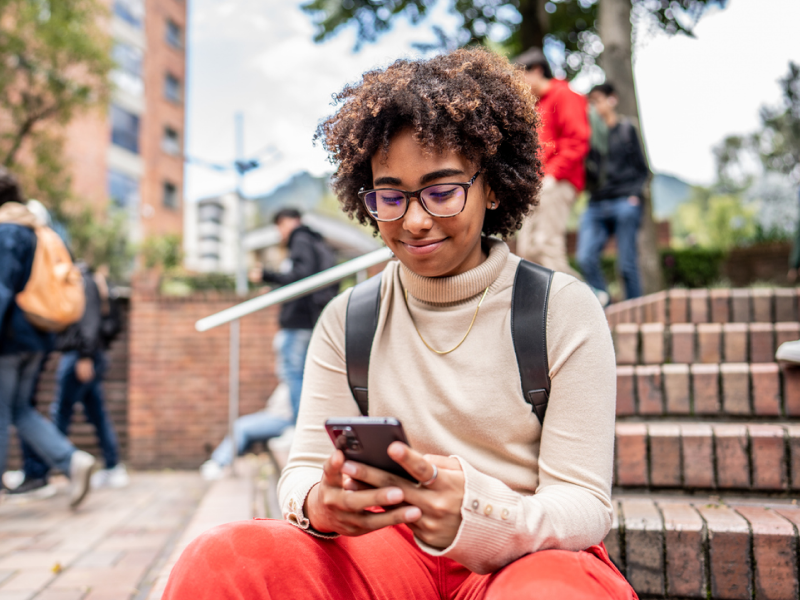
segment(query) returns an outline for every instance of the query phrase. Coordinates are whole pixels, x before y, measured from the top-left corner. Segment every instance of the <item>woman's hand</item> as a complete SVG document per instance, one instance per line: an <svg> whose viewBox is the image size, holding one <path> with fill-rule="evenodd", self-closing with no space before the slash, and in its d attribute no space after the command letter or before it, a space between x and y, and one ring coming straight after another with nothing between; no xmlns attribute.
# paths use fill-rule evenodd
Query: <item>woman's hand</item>
<svg viewBox="0 0 800 600"><path fill-rule="evenodd" d="M456 536L461 523L461 506L463 501L465 479L459 461L454 458L436 455L423 455L400 442L393 442L388 449L388 455L419 481L429 481L434 475L436 465L436 479L425 487L421 487L407 480L373 467L349 461L345 462L340 470L351 479L343 483L346 489L363 490L366 484L374 487L376 491L387 489L399 489L402 494L402 501L421 511L421 517L406 522L414 534L428 545L439 548L445 548L451 544Z"/></svg>
<svg viewBox="0 0 800 600"><path fill-rule="evenodd" d="M404 523L411 524L422 516L420 509L414 506L402 505L405 496L403 489L390 483L386 485L367 489L350 479L347 469L343 465L356 465L356 463L345 463L344 454L337 449L324 463L322 480L312 488L306 499L304 511L313 528L321 532L332 532L352 536L362 535L384 527ZM384 507L384 512L374 512L366 509ZM394 477L377 469L372 470L390 477Z"/></svg>

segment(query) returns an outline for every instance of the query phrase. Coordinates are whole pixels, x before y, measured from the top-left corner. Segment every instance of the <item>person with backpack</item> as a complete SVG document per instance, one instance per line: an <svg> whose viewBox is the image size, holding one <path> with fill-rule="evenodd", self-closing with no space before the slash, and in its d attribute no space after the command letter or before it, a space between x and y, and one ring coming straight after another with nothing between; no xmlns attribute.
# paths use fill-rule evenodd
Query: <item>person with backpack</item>
<svg viewBox="0 0 800 600"><path fill-rule="evenodd" d="M22 197L15 179L6 169L0 169L0 473L5 471L10 426L14 425L19 437L33 448L51 467L59 469L71 479L70 506L77 507L89 493L90 479L95 463L94 457L78 449L49 421L40 415L32 405L31 401L45 356L52 349L53 332L79 319L83 311L85 302L79 273L75 270L65 246L58 236L22 204Z"/></svg>
<svg viewBox="0 0 800 600"><path fill-rule="evenodd" d="M619 270L624 282L626 298L636 298L642 295L638 261L637 236L642 216L643 188L650 174L635 127L631 121L616 112L617 96L612 84L607 82L593 87L588 96L591 107L599 118L593 120L591 149L587 158L587 186L590 192L588 207L581 218L578 237L577 261L588 284L607 293L606 283L599 263L603 250L611 235L616 237Z"/></svg>
<svg viewBox="0 0 800 600"><path fill-rule="evenodd" d="M602 542L612 524L611 486L614 442L616 368L612 340L603 311L589 287L572 277L520 260L501 239L513 234L539 195L543 177L537 132L540 117L522 73L501 56L477 46L422 60L403 60L370 72L335 96L338 112L320 124L317 135L336 166L332 184L344 211L361 222L372 224L395 255L382 274L342 293L327 306L315 329L308 352L300 412L292 448L278 487L284 519L228 523L202 534L187 547L172 571L163 599L260 598L437 600L442 599L633 599L637 595L610 560ZM327 418L358 418L364 408L369 416L400 420L410 443L393 442L386 451L416 482L345 458L325 432ZM371 330L364 361L361 329Z"/></svg>
<svg viewBox="0 0 800 600"><path fill-rule="evenodd" d="M59 335L56 342L56 349L62 353L57 370L57 387L54 402L49 406L52 420L64 435L68 435L75 404L81 402L86 420L95 428L105 464L104 468L93 474L91 481L92 487L122 488L128 485L129 477L125 466L119 462L119 447L114 427L106 409L102 383L108 367L107 350L111 342L121 329L121 325L118 309L111 299L107 281L101 272L92 272L86 263L78 263L85 289L86 305L82 318ZM20 486L9 492L10 497L39 497L48 487L49 467L33 448L22 441L24 479Z"/></svg>

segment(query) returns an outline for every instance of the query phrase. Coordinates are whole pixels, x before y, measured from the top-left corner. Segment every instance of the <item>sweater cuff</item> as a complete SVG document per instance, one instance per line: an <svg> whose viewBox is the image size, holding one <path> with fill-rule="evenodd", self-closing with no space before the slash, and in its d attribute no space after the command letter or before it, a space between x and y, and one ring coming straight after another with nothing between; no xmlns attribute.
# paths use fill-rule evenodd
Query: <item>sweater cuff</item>
<svg viewBox="0 0 800 600"><path fill-rule="evenodd" d="M520 518L522 496L497 479L479 472L460 457L455 456L459 461L465 476L465 491L461 511L462 521L456 536L450 546L444 549L435 548L426 544L415 537L418 546L427 553L433 556L444 556L456 561L476 573L481 574L491 573L519 557L514 551L514 539L517 535L517 519Z"/></svg>
<svg viewBox="0 0 800 600"><path fill-rule="evenodd" d="M330 532L320 532L311 527L310 520L304 515L303 508L307 497L311 489L320 481L316 480L310 480L304 482L296 487L287 501L283 511L283 516L286 521L302 530L316 537L327 539L333 539L339 536L339 534Z"/></svg>

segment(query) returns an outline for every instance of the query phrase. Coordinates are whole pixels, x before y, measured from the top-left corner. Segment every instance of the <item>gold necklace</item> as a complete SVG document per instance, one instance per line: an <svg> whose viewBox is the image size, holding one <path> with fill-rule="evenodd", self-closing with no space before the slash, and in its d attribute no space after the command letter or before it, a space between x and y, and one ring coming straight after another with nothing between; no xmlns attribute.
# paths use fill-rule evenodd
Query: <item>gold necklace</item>
<svg viewBox="0 0 800 600"><path fill-rule="evenodd" d="M477 306L469 327L465 334L459 343L450 350L443 351L437 350L430 346L424 338L415 323L410 311L408 304L408 291L406 288L404 297L407 310L417 333L424 345L433 352L439 355L445 355L454 351L463 344L472 329L478 314L478 312L488 292L489 287L487 286Z"/></svg>

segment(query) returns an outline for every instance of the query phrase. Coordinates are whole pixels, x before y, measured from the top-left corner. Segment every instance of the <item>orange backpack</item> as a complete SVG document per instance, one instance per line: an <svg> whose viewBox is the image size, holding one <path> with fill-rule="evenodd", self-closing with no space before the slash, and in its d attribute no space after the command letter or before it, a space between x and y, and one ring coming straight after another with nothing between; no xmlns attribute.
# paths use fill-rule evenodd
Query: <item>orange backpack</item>
<svg viewBox="0 0 800 600"><path fill-rule="evenodd" d="M81 272L73 263L67 248L57 233L47 227L40 226L35 228L37 243L30 277L24 289L16 297L16 302L30 323L40 330L59 333L82 318L85 307L85 298L83 278Z"/></svg>

